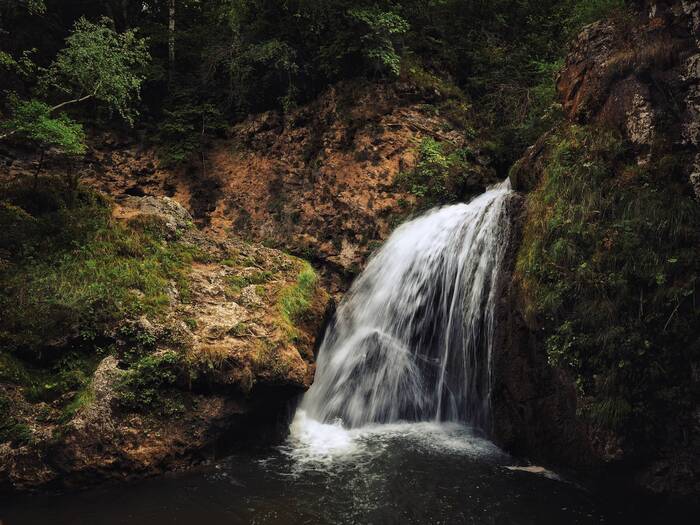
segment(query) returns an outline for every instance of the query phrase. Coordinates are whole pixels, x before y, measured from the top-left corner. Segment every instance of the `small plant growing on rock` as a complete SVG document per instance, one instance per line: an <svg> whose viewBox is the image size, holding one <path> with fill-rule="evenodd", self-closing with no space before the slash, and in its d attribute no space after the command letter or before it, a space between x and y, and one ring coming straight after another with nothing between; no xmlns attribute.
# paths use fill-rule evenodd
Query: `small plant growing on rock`
<svg viewBox="0 0 700 525"><path fill-rule="evenodd" d="M162 353L144 356L132 365L120 380L117 387L119 404L124 409L137 412L153 410L161 412L165 415L177 413L183 408L183 404L173 397L174 389L183 371L184 364L180 355L170 350Z"/></svg>
<svg viewBox="0 0 700 525"><path fill-rule="evenodd" d="M425 137L418 146L418 161L415 167L410 171L399 174L396 181L398 187L407 190L419 199L421 208L427 208L435 205L459 201L467 197L471 187L477 185L483 188L483 182L480 174L474 172L475 177L470 177L475 168L472 164L474 153L467 147L460 148L448 143L437 140L431 137Z"/></svg>
<svg viewBox="0 0 700 525"><path fill-rule="evenodd" d="M32 442L33 437L32 430L26 425L16 420L10 413L11 400L0 392L0 444L9 442L14 446L18 446Z"/></svg>

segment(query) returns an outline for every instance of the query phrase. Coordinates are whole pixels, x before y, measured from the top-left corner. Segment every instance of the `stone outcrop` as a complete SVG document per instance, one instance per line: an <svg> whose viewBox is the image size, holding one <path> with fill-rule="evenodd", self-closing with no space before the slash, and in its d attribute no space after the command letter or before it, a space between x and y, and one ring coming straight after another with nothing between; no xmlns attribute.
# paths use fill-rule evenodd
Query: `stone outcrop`
<svg viewBox="0 0 700 525"><path fill-rule="evenodd" d="M248 118L211 143L203 162L173 170L159 165L156 151L134 137L91 136L92 145L79 169L83 181L114 199L113 216L134 228L157 229L168 242L189 244L196 256L187 278L188 297L180 296L179 286L170 286L168 311L162 317L129 319L115 326L108 342L115 350L101 360L92 377L86 401L68 421L57 424L59 405L26 403L18 385L0 385L3 395L14 401L14 413L31 428L32 442L0 444L0 488L29 489L40 487L82 486L100 481L123 480L185 467L225 450L230 441L250 438L257 441L283 434L289 403L310 386L315 371L314 348L328 312L329 297L324 288L341 293L375 247L388 236L395 225L415 210L416 196L395 184L397 176L415 166L420 140L429 137L473 152L473 166L466 180L466 192L476 194L498 178L478 140L465 138L464 123L439 109L448 96L434 88L426 89L404 79L392 84L349 82L331 87L314 102L284 114L270 112ZM118 386L128 372L130 358L142 339L148 341L149 356L176 354L186 363L175 388L186 408L169 417L123 407ZM318 283L307 314L290 326L278 308L281 295L294 286L304 266L300 260L268 246L303 256L327 271L323 286ZM6 174L11 177L32 174L33 156L12 153ZM47 154L46 172L65 172L61 158ZM52 413L51 424L42 419L42 411Z"/></svg>
<svg viewBox="0 0 700 525"><path fill-rule="evenodd" d="M170 169L159 166L155 151L129 140L97 139L87 157L84 180L120 200L129 196L168 196L183 204L193 215L195 221L214 237L236 236L260 242L310 259L340 275L350 276L358 270L375 247L388 236L397 223L414 211L415 195L395 184L399 173L410 171L416 163L420 141L429 137L459 148L468 147L475 159L466 181L466 193L475 195L499 179L478 139L465 139L464 123L439 108L448 98L436 89L425 90L407 79L394 83L343 82L331 87L316 100L282 115L274 111L253 116L227 130L226 139L217 139L210 144L203 164L198 161L184 168ZM337 289L343 290L348 282L337 282Z"/></svg>
<svg viewBox="0 0 700 525"><path fill-rule="evenodd" d="M213 152L210 164L220 175L222 198L211 215L213 225L224 228L232 228L254 238L271 242L295 253L309 253L313 258L345 271L359 269L378 241L384 240L415 197L394 184L398 173L410 170L416 161L417 147L422 138L429 137L461 147L467 146L463 131L451 124L447 118L429 110L411 84L393 85L340 85L333 87L312 104L293 112L284 120L275 114L267 113L233 128L231 140ZM475 161L470 187L474 194L482 192L486 184L497 181L495 173L486 166ZM240 145L237 152L231 152L230 143ZM471 144L472 149L479 152L479 144Z"/></svg>
<svg viewBox="0 0 700 525"><path fill-rule="evenodd" d="M633 159L641 166L651 165L663 171L663 159L669 159L688 183L684 191L700 199L698 142L700 123L700 3L684 1L638 2L637 14L596 23L586 28L574 42L556 84L565 114L571 123L615 129L621 135ZM496 441L507 448L540 461L583 468L610 481L664 496L697 498L700 493L700 422L698 405L672 419L664 435L657 436L652 450L641 450L632 442L580 418L577 409L585 400L579 399L572 380L565 371L549 367L544 352L546 335L535 319L527 318L517 280L511 280L506 287L500 327L503 352L496 357L494 388L494 433ZM513 186L524 193L536 188L551 157L551 133L540 138L515 165L510 175ZM671 184L671 169L666 173Z"/></svg>
<svg viewBox="0 0 700 525"><path fill-rule="evenodd" d="M496 309L497 329L494 342L495 353L492 364L491 435L498 445L514 454L528 457L535 461L582 466L590 466L590 453L580 454L586 447L584 429L576 420L576 393L571 380L564 371L549 366L537 328L526 321L520 301L518 285L514 277L515 264L522 234L524 208L522 196L512 199L510 215L513 225L509 241L509 250L506 257L507 265L503 270L500 285L502 298Z"/></svg>
<svg viewBox="0 0 700 525"><path fill-rule="evenodd" d="M586 28L574 42L557 82L557 87L566 116L572 121L616 128L636 148L640 164L648 161L650 155L669 153L689 155L688 176L696 195L700 197L700 6L696 1L642 1L639 13L630 19L622 18L598 22Z"/></svg>
<svg viewBox="0 0 700 525"><path fill-rule="evenodd" d="M130 196L114 209L115 217L134 226L162 227L166 236L195 250L199 255L189 271L186 301L172 285L167 312L156 317L123 320L115 327L109 342L114 350L100 361L84 394L85 400L68 421L46 416L60 409L47 402L27 403L19 385L0 384L0 392L13 400L12 414L31 429L32 439L23 443L0 443L0 488L25 490L41 487L78 487L105 481L122 481L189 466L228 450L231 443L252 438L256 442L278 439L284 434L289 404L310 386L315 370L313 349L330 296L317 283L308 299L307 312L291 326L281 311L280 298L298 285L299 272L311 271L304 262L276 250L234 239L212 239L194 227L191 215L176 201L166 198ZM149 407L125 407L120 398L120 381L127 373L135 351L154 356L170 353L177 356L177 384L157 394L167 401L171 395L179 406L165 412Z"/></svg>

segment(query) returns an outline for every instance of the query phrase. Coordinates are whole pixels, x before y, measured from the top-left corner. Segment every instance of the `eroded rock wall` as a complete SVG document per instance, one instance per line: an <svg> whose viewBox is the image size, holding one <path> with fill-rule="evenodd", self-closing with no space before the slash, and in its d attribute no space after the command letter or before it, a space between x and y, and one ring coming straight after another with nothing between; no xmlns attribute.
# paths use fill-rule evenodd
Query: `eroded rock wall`
<svg viewBox="0 0 700 525"><path fill-rule="evenodd" d="M269 112L253 116L227 130L227 138L214 141L202 161L176 170L160 167L154 150L135 143L133 139L97 138L87 157L84 180L119 200L127 196L169 196L181 203L193 214L195 221L214 237L232 235L259 242L299 255L348 278L361 269L369 254L390 234L394 227L414 211L417 198L409 189L396 184L397 177L415 166L421 139L430 138L457 148L467 148L475 156L465 180L466 196L477 194L499 179L480 140L467 138L463 124L442 109L448 99L446 94L402 80L394 83L344 82L331 87L312 103L286 113ZM335 286L341 291L349 283L341 279Z"/></svg>
<svg viewBox="0 0 700 525"><path fill-rule="evenodd" d="M652 171L655 183L667 176L669 191L680 191L684 198L700 197L698 182L698 145L700 70L699 38L700 3L684 1L636 2L636 11L588 26L575 40L556 84L567 120L561 127L580 126L592 133L612 131L620 136L626 162ZM676 414L666 414L662 432L641 442L592 422L580 414L587 401L581 398L570 372L548 365L545 347L549 334L540 320L532 316L521 282L516 275L506 287L501 327L504 352L497 356L494 395L494 439L507 448L544 462L581 467L604 478L667 497L699 498L700 492L700 408L697 398ZM510 176L514 187L526 194L539 188L561 134L554 129L531 147L513 169ZM639 183L630 176L636 169L612 164L606 168L611 176L618 177L621 190ZM698 392L698 377L693 372L685 389ZM522 224L531 219L523 207ZM696 362L687 362L685 369L698 367Z"/></svg>
<svg viewBox="0 0 700 525"><path fill-rule="evenodd" d="M700 198L699 174L700 116L700 6L697 2L668 0L640 2L639 12L596 23L586 28L573 43L557 82L557 88L567 118L573 122L606 126L617 129L636 149L640 163L648 162L650 155L658 156L670 152L689 155L688 177L696 193Z"/></svg>

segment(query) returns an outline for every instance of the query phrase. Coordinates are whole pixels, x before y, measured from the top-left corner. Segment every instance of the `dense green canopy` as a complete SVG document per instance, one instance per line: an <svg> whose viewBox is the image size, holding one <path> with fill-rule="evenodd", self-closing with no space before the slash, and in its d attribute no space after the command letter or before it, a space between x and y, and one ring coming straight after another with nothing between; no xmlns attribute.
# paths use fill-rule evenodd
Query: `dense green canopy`
<svg viewBox="0 0 700 525"><path fill-rule="evenodd" d="M565 42L580 26L624 5L621 0L213 0L1 0L0 5L0 91L17 92L22 100L41 97L50 106L87 96L110 110L96 113L102 120L111 118L112 110L132 124L138 112L142 113L137 124L177 130L183 141L174 149L176 162L187 156L189 134L200 133L204 119L206 130L216 130L218 120L233 121L255 111L277 108L286 109L311 99L331 83L342 79L362 76L377 80L396 78L407 62L452 81L472 99L484 127L491 129L496 146L507 143L509 153L502 153L504 166L546 126L553 100L552 77L565 50ZM158 135L164 142L172 142L172 135ZM138 99L143 80L143 101ZM144 68L148 54L153 60Z"/></svg>

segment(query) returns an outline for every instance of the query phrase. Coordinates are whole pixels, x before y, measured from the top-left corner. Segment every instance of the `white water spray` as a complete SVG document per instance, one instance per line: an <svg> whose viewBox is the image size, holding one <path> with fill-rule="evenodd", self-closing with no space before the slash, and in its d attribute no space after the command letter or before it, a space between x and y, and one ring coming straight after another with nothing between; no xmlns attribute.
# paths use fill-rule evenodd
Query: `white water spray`
<svg viewBox="0 0 700 525"><path fill-rule="evenodd" d="M491 363L496 305L499 293L499 280L509 237L510 222L507 203L512 192L507 181L490 189L469 203L436 209L398 228L355 282L341 304L320 348L315 382L304 398L301 408L305 416L321 422L339 421L345 426L354 428L370 424L403 421L460 421L482 428L488 425L491 378Z"/></svg>

